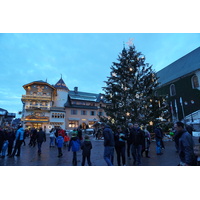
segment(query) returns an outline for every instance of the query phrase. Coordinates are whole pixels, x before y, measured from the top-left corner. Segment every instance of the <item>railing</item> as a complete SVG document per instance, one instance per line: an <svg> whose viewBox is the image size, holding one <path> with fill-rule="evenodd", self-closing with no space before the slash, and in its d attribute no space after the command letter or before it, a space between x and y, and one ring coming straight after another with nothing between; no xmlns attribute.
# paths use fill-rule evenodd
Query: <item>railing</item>
<svg viewBox="0 0 200 200"><path fill-rule="evenodd" d="M43 100L51 100L51 96L43 96L35 95L37 96L29 95L22 95L22 99L27 100L31 99L32 100L40 99Z"/></svg>
<svg viewBox="0 0 200 200"><path fill-rule="evenodd" d="M50 107L45 107L47 106L43 107L45 106L26 106L25 109L37 109L46 110L50 110Z"/></svg>

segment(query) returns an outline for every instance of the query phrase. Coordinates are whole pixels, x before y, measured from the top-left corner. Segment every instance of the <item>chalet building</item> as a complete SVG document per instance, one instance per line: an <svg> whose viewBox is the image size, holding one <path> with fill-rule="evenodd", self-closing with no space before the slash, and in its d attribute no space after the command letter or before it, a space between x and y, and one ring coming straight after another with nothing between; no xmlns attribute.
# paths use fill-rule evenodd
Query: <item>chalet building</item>
<svg viewBox="0 0 200 200"><path fill-rule="evenodd" d="M200 123L200 46L198 48L187 54L161 70L157 72L159 79L160 84L156 91L156 95L168 95L168 101L170 106L172 117L172 121L181 120L187 123Z"/></svg>
<svg viewBox="0 0 200 200"><path fill-rule="evenodd" d="M42 81L35 81L24 85L23 87L27 93L22 96L23 109L22 114L22 121L24 125L24 128L31 128L33 127L38 128L42 127L47 133L54 127L60 127L63 129L71 129L78 128L81 124L82 128L88 128L92 126L95 122L99 120L99 115L105 115L103 108L103 96L100 94L96 94L84 92L79 92L76 86L74 91L70 91L61 77L61 79L54 85L50 85L49 83Z"/></svg>
<svg viewBox="0 0 200 200"><path fill-rule="evenodd" d="M53 86L43 81L34 81L23 86L26 92L26 94L22 96L23 109L22 112L22 119L24 126L24 128L31 128L33 127L38 128L42 127L45 131L49 132L49 131L52 127L57 126L63 128L65 128L65 111L63 106L61 106L61 102L60 99L62 95L62 92L60 92L60 88L55 85L56 86ZM62 100L64 105L65 101ZM59 84L60 82L57 84L60 86Z"/></svg>

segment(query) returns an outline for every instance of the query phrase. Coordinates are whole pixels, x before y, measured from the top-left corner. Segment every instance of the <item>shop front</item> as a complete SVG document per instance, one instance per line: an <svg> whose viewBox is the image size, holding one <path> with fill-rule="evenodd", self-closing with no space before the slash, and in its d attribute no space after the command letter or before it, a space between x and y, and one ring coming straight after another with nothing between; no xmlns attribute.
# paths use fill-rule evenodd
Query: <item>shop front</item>
<svg viewBox="0 0 200 200"><path fill-rule="evenodd" d="M26 116L24 120L23 118L23 125L25 129L29 129L34 128L38 129L41 128L46 132L48 131L49 123L49 117L45 116L41 116L43 117L39 116L29 115L30 116Z"/></svg>

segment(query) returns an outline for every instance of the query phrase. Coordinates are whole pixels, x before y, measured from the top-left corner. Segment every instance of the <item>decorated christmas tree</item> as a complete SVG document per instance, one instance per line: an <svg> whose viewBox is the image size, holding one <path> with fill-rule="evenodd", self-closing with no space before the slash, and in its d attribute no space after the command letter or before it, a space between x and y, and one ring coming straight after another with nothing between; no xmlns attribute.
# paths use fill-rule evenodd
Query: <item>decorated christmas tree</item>
<svg viewBox="0 0 200 200"><path fill-rule="evenodd" d="M122 51L117 58L118 62L113 62L111 69L110 75L107 81L105 81L106 85L103 89L105 93L105 98L109 104L105 109L108 119L102 119L102 121L106 121L116 125L127 125L128 122L139 122L145 124L157 121L159 117L159 119L165 119L169 117L168 106L167 102L165 97L155 96L155 88L159 85L158 78L152 68L148 63L145 63L145 56L141 52L137 52L134 45L130 45L126 50L125 46Z"/></svg>

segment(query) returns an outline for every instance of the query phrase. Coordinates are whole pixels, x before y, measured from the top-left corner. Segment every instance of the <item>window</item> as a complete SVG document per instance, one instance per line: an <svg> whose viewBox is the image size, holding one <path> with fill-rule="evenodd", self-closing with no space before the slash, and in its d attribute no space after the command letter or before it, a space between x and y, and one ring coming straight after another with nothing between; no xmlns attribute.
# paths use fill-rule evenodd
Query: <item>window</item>
<svg viewBox="0 0 200 200"><path fill-rule="evenodd" d="M90 114L92 116L96 115L95 114L95 111L91 111Z"/></svg>
<svg viewBox="0 0 200 200"><path fill-rule="evenodd" d="M77 115L78 113L78 111L76 110L71 110L71 115Z"/></svg>
<svg viewBox="0 0 200 200"><path fill-rule="evenodd" d="M170 84L170 96L175 96L176 95L176 91L175 86L173 83L171 86Z"/></svg>
<svg viewBox="0 0 200 200"><path fill-rule="evenodd" d="M194 89L199 87L199 83L198 78L195 74L192 78L192 88Z"/></svg>
<svg viewBox="0 0 200 200"><path fill-rule="evenodd" d="M100 111L99 114L99 116L103 116L103 112Z"/></svg>
<svg viewBox="0 0 200 200"><path fill-rule="evenodd" d="M81 111L81 115L87 115L87 111L83 110Z"/></svg>
<svg viewBox="0 0 200 200"><path fill-rule="evenodd" d="M79 126L79 125L78 121L69 121L69 128L75 128Z"/></svg>
<svg viewBox="0 0 200 200"><path fill-rule="evenodd" d="M64 114L60 113L52 113L52 118L64 118L65 117Z"/></svg>

